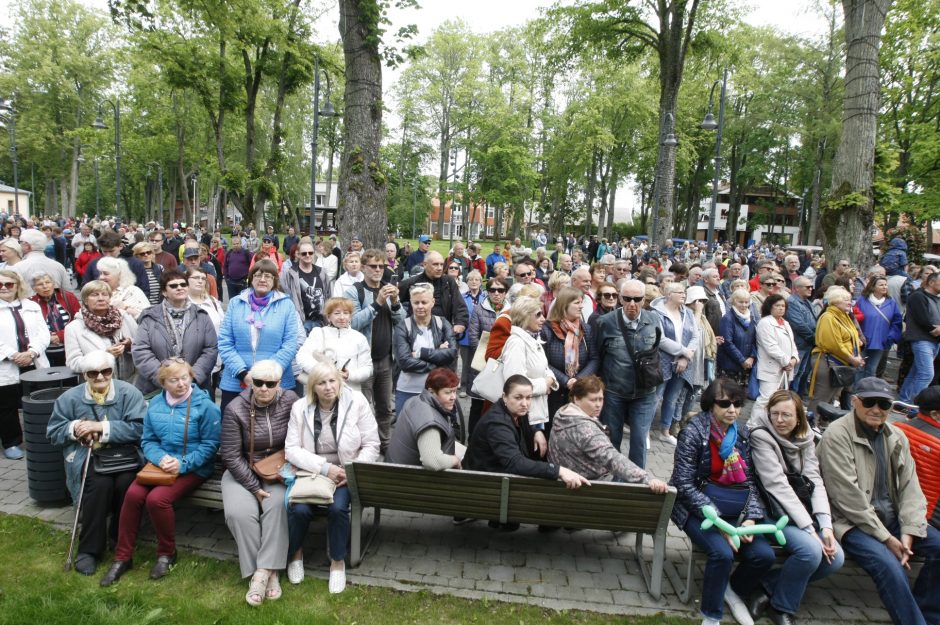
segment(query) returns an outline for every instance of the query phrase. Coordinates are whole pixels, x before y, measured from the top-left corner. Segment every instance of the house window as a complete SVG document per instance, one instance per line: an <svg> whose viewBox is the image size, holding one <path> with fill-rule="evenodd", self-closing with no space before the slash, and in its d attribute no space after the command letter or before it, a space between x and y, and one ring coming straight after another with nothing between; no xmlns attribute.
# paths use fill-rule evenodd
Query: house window
<svg viewBox="0 0 940 625"><path fill-rule="evenodd" d="M494 233L494 225L490 224L486 226L486 235L491 237Z"/></svg>
<svg viewBox="0 0 940 625"><path fill-rule="evenodd" d="M493 207L487 207L486 212L486 218L491 219L495 217L495 208Z"/></svg>
<svg viewBox="0 0 940 625"><path fill-rule="evenodd" d="M325 204L325 194L316 194L316 205L319 206L324 206Z"/></svg>
<svg viewBox="0 0 940 625"><path fill-rule="evenodd" d="M450 223L446 221L443 225L443 231L442 236L445 237L449 237L450 235Z"/></svg>

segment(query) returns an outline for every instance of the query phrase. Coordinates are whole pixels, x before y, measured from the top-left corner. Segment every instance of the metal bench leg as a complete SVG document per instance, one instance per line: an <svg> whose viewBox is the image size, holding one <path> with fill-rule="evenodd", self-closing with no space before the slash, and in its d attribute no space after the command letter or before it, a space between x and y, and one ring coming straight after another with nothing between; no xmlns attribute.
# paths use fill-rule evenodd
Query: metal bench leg
<svg viewBox="0 0 940 625"><path fill-rule="evenodd" d="M654 599L660 599L662 592L662 581L665 550L665 535L660 536L652 535L654 544L652 565L646 562L644 556L644 533L637 532L635 544L635 555L642 576L649 592Z"/></svg>
<svg viewBox="0 0 940 625"><path fill-rule="evenodd" d="M686 571L684 587L677 589L679 598L683 603L687 603L690 601L693 590L694 584L693 578L695 557L694 545L690 544L688 555L688 559Z"/></svg>
<svg viewBox="0 0 940 625"><path fill-rule="evenodd" d="M351 506L350 520L351 536L350 559L350 564L353 568L358 567L362 559L361 550L361 534L362 512L362 507L356 503Z"/></svg>

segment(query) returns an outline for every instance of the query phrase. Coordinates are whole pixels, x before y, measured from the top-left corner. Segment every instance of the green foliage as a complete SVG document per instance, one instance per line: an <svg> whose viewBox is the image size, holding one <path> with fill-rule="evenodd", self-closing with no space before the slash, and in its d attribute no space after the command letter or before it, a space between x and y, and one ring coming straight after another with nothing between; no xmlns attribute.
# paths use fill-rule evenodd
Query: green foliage
<svg viewBox="0 0 940 625"><path fill-rule="evenodd" d="M900 238L904 240L909 248L907 253L909 262L914 262L919 263L923 262L923 253L930 251L927 244L927 239L923 229L910 225L906 225L886 230L883 243L881 247L882 252L886 251L891 239Z"/></svg>

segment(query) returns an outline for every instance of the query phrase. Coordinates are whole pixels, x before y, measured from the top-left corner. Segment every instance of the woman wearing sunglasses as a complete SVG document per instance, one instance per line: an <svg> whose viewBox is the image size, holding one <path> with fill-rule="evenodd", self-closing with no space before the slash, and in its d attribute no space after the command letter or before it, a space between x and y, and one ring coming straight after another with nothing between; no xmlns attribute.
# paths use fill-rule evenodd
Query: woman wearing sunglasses
<svg viewBox="0 0 940 625"><path fill-rule="evenodd" d="M218 357L217 337L215 327L207 312L189 301L189 289L186 273L177 269L163 272L160 280L161 302L141 313L131 353L138 372L134 385L146 395L156 392L162 385L159 381L162 362L169 358L178 357L192 365L194 382L201 389L207 390L211 388L211 376Z"/></svg>
<svg viewBox="0 0 940 625"><path fill-rule="evenodd" d="M763 521L765 514L753 472L753 466L746 438L739 431L736 423L744 398L744 387L727 378L718 378L707 387L701 398L702 412L695 416L679 434L670 484L679 491L671 518L707 556L702 585L701 611L704 625L718 625L723 615L723 601L727 602L738 623L751 623L752 619L741 597L748 597L760 588L761 581L776 561L773 551L763 536L742 536L739 548L715 526L702 530L703 506L712 506L723 519L736 526L752 525ZM735 558L741 561L732 575Z"/></svg>
<svg viewBox="0 0 940 625"><path fill-rule="evenodd" d="M236 396L228 405L223 413L219 454L226 469L221 480L222 497L226 523L236 542L242 578L251 578L245 601L251 606L258 606L265 600L276 600L282 595L277 571L286 568L288 540L287 510L284 504L285 487L280 481L265 479L256 472L256 463L283 450L292 406L299 399L293 391L282 389L279 383L284 374L282 366L274 360L262 360L253 364L249 372L249 387Z"/></svg>
<svg viewBox="0 0 940 625"><path fill-rule="evenodd" d="M22 435L18 412L21 406L20 374L38 368L46 368L50 365L45 355L50 342L50 335L38 303L25 298L26 288L24 279L13 269L0 270L0 428L4 457L15 461L24 457L21 449Z"/></svg>
<svg viewBox="0 0 940 625"><path fill-rule="evenodd" d="M345 464L351 462L375 462L379 456L380 443L377 424L370 406L363 395L344 385L342 372L332 362L318 361L310 370L305 397L296 401L292 406L285 444L286 459L299 470L325 475L336 484L332 503L327 506L327 527L330 559L329 590L331 594L341 593L346 588L345 561L350 533L350 495L346 481ZM289 545L288 580L297 585L304 579L302 546L310 523L315 514L316 506L292 502L288 511Z"/></svg>
<svg viewBox="0 0 940 625"><path fill-rule="evenodd" d="M133 567L133 554L145 505L157 537L157 559L149 573L150 579L157 580L165 576L176 562L175 525L174 503L193 491L212 475L219 445L221 413L207 393L194 384L194 368L183 359L175 357L163 361L158 370L157 379L163 391L151 399L144 419L141 446L147 460L167 473L177 476L172 485L154 486L133 482L127 490L122 504L114 562L100 582L101 587L111 586Z"/></svg>
<svg viewBox="0 0 940 625"><path fill-rule="evenodd" d="M481 340L485 336L487 343L489 339L489 334L497 317L504 308L508 287L505 281L497 277L489 278L486 290L486 298L478 305L473 308L467 330L468 344L470 354L475 355ZM467 437L469 437L482 414L485 400L471 395L471 406L468 418ZM468 392L472 389L473 382L478 372L471 369L468 382L465 388Z"/></svg>
<svg viewBox="0 0 940 625"><path fill-rule="evenodd" d="M775 522L785 513L791 521L783 530L786 538L785 548L789 556L782 567L774 570L764 578L762 588L758 588L748 602L750 613L755 621L765 613L774 624L789 624L798 610L809 582L822 579L839 570L844 562L844 555L833 533L830 507L815 451L815 438L807 420L806 411L798 394L789 390L780 390L770 395L766 412L754 413L748 423L749 443L755 471L762 487L769 522Z"/></svg>
<svg viewBox="0 0 940 625"><path fill-rule="evenodd" d="M84 488L80 513L81 528L74 570L84 575L93 575L109 543L117 540L118 520L126 492L136 476L137 468L109 473L101 472L93 457L83 483L82 472L87 453L96 453L102 448L120 446L137 447L141 438L144 416L147 410L143 395L131 384L115 379L116 361L112 354L102 350L93 350L84 355L81 360L84 383L67 390L55 402L46 433L52 445L62 448L65 460L66 481L73 501L78 502L80 491Z"/></svg>

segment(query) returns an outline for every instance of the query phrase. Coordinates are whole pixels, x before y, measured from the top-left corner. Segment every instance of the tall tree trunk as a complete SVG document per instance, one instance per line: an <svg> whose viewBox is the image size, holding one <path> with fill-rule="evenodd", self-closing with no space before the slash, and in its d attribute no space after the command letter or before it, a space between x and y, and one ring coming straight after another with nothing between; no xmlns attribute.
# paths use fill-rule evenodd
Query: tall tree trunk
<svg viewBox="0 0 940 625"><path fill-rule="evenodd" d="M356 233L367 248L382 246L387 230L386 200L387 192L386 178L381 169L380 152L382 133L382 71L378 45L380 38L380 25L378 21L383 13L376 0L340 0L340 14L339 29L342 37L345 61L346 87L344 95L345 131L338 197L339 234L344 242Z"/></svg>
<svg viewBox="0 0 940 625"><path fill-rule="evenodd" d="M807 218L808 228L808 233L805 244L810 245L816 245L819 240L819 213L822 190L822 174L827 140L824 136L817 143L814 159L814 163L812 189L812 197Z"/></svg>
<svg viewBox="0 0 940 625"><path fill-rule="evenodd" d="M437 220L437 230L436 234L439 239L443 239L443 227L445 219L445 210L447 202L447 182L449 175L450 152L451 148L450 141L449 129L445 128L442 132L439 145L439 152L440 160L438 184L438 196L439 206Z"/></svg>
<svg viewBox="0 0 940 625"><path fill-rule="evenodd" d="M593 208L595 193L595 187L597 178L598 156L596 148L592 154L592 161L588 179L586 183L585 198L585 207L584 234L588 235L591 233L593 221Z"/></svg>
<svg viewBox="0 0 940 625"><path fill-rule="evenodd" d="M879 52L885 16L893 0L843 0L843 11L845 16L846 62L842 136L833 161L833 166L830 203L822 210L821 225L826 246L834 252L826 255L830 269L842 258L849 258L858 263L862 270L867 269L872 260L873 190L875 148L880 94L879 65Z"/></svg>
<svg viewBox="0 0 940 625"><path fill-rule="evenodd" d="M618 183L618 173L615 167L612 167L609 176L609 198L607 204L607 210L606 233L607 237L613 237L613 227L615 220L615 201Z"/></svg>

